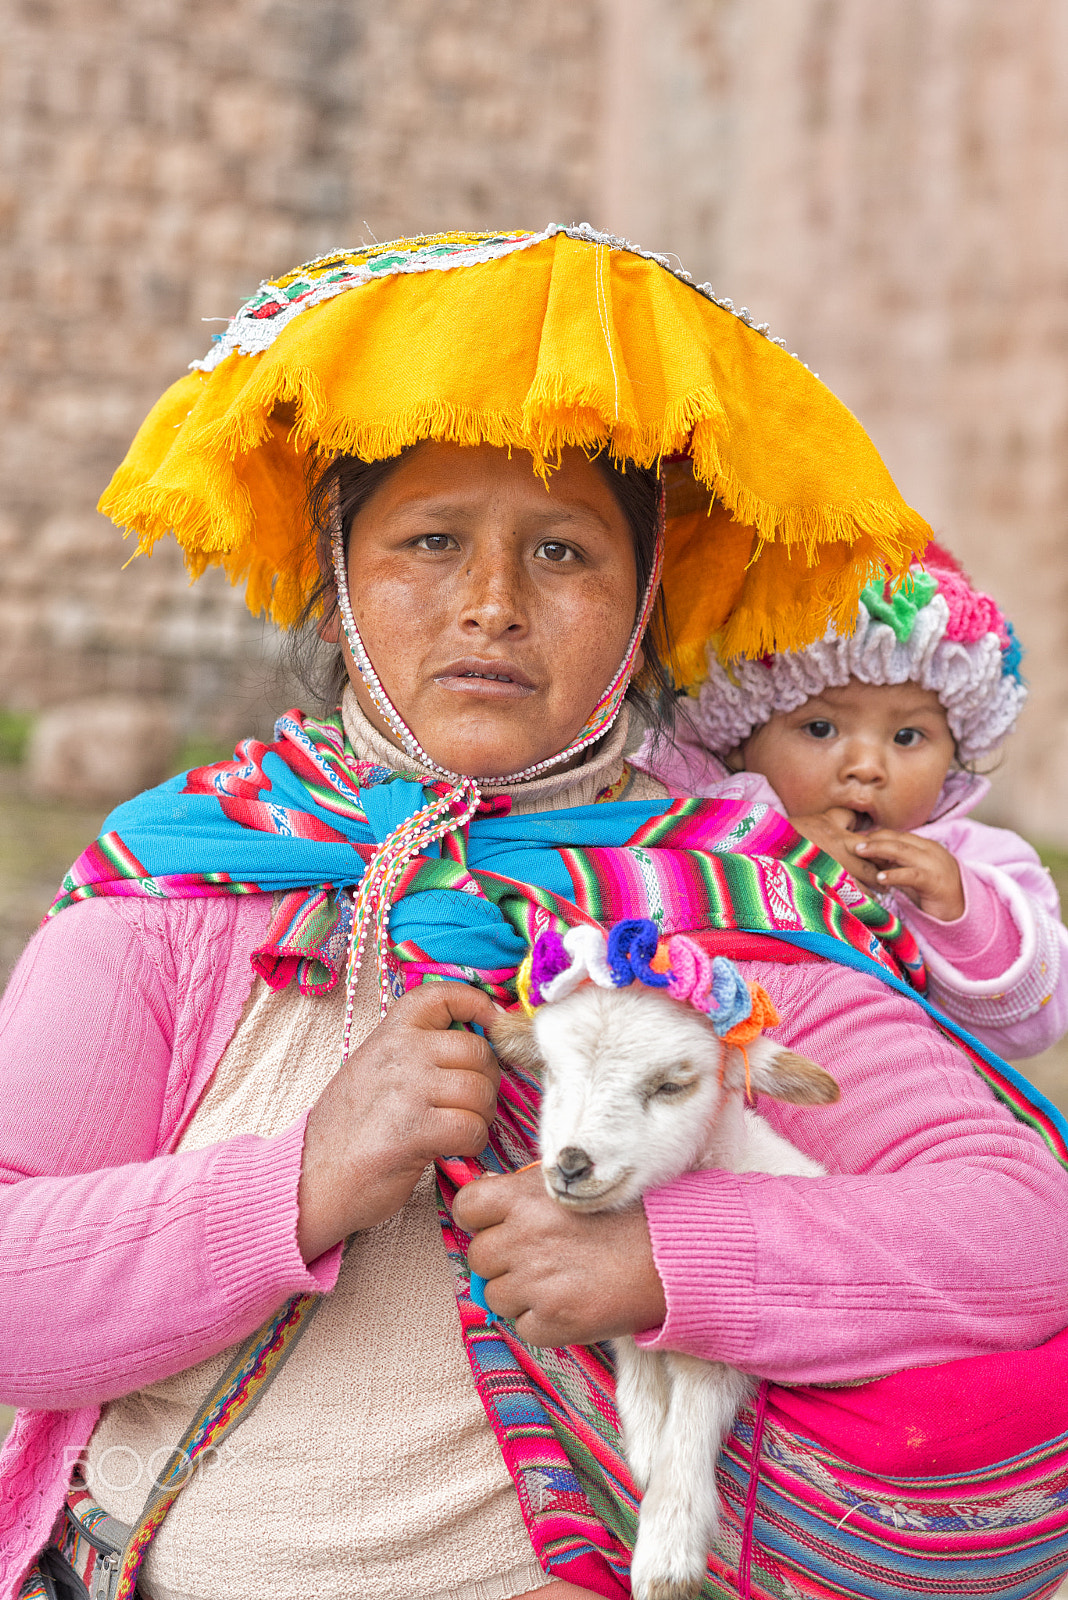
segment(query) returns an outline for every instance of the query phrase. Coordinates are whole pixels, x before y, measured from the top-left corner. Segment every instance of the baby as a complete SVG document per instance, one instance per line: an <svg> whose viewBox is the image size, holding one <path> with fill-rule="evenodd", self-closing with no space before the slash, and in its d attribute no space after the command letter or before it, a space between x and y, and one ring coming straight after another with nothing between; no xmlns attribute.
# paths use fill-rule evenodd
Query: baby
<svg viewBox="0 0 1068 1600"><path fill-rule="evenodd" d="M934 544L894 597L874 583L862 593L857 631L849 638L828 637L804 650L725 666L710 652L710 675L682 717L673 745L647 738L634 760L677 793L770 802L896 912L916 938L927 965L931 998L990 1047L1016 1060L1041 1053L1068 1029L1068 932L1061 922L1058 892L1033 849L1015 834L970 820L969 814L990 786L967 767L992 753L1012 729L1026 694L1018 672L1020 651L1010 626L991 598L975 591L955 560Z"/></svg>

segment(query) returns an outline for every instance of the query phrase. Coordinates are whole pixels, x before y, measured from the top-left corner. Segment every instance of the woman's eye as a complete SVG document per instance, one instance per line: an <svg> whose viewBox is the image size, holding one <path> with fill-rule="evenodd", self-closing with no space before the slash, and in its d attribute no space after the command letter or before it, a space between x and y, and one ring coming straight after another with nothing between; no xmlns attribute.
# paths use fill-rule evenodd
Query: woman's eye
<svg viewBox="0 0 1068 1600"><path fill-rule="evenodd" d="M904 728L897 731L894 736L894 743L898 746L904 748L913 748L922 741L924 736L921 730L914 728Z"/></svg>
<svg viewBox="0 0 1068 1600"><path fill-rule="evenodd" d="M435 552L447 551L454 546L455 542L449 534L427 534L422 536L415 541L416 547Z"/></svg>
<svg viewBox="0 0 1068 1600"><path fill-rule="evenodd" d="M575 552L569 545L555 541L545 541L537 547L536 554L554 563L559 563L575 559Z"/></svg>
<svg viewBox="0 0 1068 1600"><path fill-rule="evenodd" d="M826 740L833 737L835 733L835 727L831 722L825 719L815 719L803 725L803 730L813 738L819 740Z"/></svg>

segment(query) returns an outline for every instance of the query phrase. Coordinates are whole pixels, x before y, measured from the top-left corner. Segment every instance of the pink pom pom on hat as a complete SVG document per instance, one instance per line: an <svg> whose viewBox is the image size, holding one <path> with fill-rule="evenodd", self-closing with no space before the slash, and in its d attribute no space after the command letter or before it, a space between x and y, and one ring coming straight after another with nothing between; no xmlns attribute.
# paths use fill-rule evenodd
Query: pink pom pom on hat
<svg viewBox="0 0 1068 1600"><path fill-rule="evenodd" d="M776 712L791 712L828 687L842 687L853 677L871 685L915 682L939 695L962 762L992 754L1013 728L1028 693L1018 670L1022 652L1009 622L991 597L975 589L956 560L933 541L895 595L886 583L870 583L861 594L856 628L849 637L830 633L804 650L726 663L708 646L709 673L688 713L704 746L724 758Z"/></svg>

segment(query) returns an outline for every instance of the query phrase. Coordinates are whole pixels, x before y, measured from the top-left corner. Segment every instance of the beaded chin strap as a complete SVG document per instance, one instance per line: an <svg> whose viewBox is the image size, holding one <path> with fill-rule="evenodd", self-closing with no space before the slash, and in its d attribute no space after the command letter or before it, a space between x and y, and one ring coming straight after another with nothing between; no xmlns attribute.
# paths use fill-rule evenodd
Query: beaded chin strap
<svg viewBox="0 0 1068 1600"><path fill-rule="evenodd" d="M347 995L342 1060L349 1054L356 983L370 930L374 931L380 987L381 1016L386 1014L391 985L386 960L390 911L395 888L408 862L429 845L470 822L482 800L480 784L509 785L530 781L568 760L603 736L617 720L634 668L634 662L655 603L663 562L665 491L661 490L654 560L641 608L622 662L575 741L559 753L506 776L477 779L445 769L426 753L391 701L368 656L352 613L337 478L330 485L332 559L342 626L353 660L376 708L407 754L451 785L449 792L433 801L390 833L372 857L354 896L347 973Z"/></svg>

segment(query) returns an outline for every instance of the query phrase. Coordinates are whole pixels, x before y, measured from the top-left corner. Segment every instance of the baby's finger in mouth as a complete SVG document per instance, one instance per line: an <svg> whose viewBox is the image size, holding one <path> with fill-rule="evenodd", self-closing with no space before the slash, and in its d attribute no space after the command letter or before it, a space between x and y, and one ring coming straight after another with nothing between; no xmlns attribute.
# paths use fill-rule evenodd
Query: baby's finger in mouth
<svg viewBox="0 0 1068 1600"><path fill-rule="evenodd" d="M853 842L853 848L857 853L870 859L883 858L896 861L900 859L902 848L908 850L908 845L901 835L891 830L877 829Z"/></svg>

